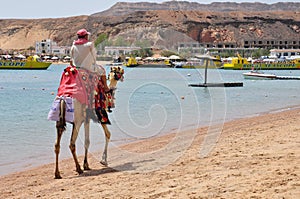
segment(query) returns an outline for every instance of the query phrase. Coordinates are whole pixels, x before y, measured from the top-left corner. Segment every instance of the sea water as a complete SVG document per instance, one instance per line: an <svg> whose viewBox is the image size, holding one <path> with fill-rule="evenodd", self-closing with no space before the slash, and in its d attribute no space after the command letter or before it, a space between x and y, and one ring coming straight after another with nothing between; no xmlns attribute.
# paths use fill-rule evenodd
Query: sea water
<svg viewBox="0 0 300 199"><path fill-rule="evenodd" d="M300 80L245 80L241 74L246 71L212 69L208 70L207 79L208 83L221 82L243 82L243 87L214 88L190 87L189 84L204 83L205 69L142 68L125 68L124 81L118 83L115 98L115 107L109 115L112 125L108 126L112 134L111 144L118 145L135 140L144 139L182 130L223 123L230 120L248 117L270 112L280 111L296 107L300 104L299 88ZM0 175L5 175L10 173L27 169L47 163L51 163L55 161L54 145L56 136L55 122L46 120L48 113L57 91L62 71L66 65L53 64L46 70L0 70L0 77ZM91 142L90 151L102 151L104 144L104 136L103 131L98 124L91 122ZM68 124L67 129L62 138L60 158L70 158L71 154L68 148L72 125ZM300 76L300 70L264 71L275 75L294 76ZM84 133L82 126L77 142L77 151L79 155L83 154ZM109 67L105 66L108 74Z"/></svg>

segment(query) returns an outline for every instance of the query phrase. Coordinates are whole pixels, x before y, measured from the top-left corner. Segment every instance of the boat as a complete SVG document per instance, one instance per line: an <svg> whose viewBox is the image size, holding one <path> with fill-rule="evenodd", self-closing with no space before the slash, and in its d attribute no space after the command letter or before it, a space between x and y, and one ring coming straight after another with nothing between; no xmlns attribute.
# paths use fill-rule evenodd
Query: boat
<svg viewBox="0 0 300 199"><path fill-rule="evenodd" d="M277 79L277 76L274 74L267 74L262 72L256 71L252 71L244 73L243 74L244 78L247 79L255 79L268 80Z"/></svg>
<svg viewBox="0 0 300 199"><path fill-rule="evenodd" d="M131 57L127 57L126 59L126 63L125 61L124 66L129 67L135 67L139 65L136 59L137 58Z"/></svg>
<svg viewBox="0 0 300 199"><path fill-rule="evenodd" d="M243 75L245 79L260 80L300 80L300 76L280 76L273 74L269 74L255 70L256 71L252 71L244 73L243 74Z"/></svg>
<svg viewBox="0 0 300 199"><path fill-rule="evenodd" d="M118 57L114 58L112 62L107 65L109 66L124 66L124 64L121 57Z"/></svg>
<svg viewBox="0 0 300 199"><path fill-rule="evenodd" d="M139 64L136 59L135 57L126 57L124 61L121 57L117 57L119 58L115 58L110 64L107 65L112 66L120 66L133 67L137 67Z"/></svg>
<svg viewBox="0 0 300 199"><path fill-rule="evenodd" d="M227 63L223 63L222 69L245 70L251 70L256 69L269 70L273 70L300 69L300 58L296 57L288 58L280 57L280 58L272 56L262 59L252 61L248 61L248 59L244 58L239 55L236 57L232 57L229 59L227 59Z"/></svg>
<svg viewBox="0 0 300 199"><path fill-rule="evenodd" d="M0 69L22 69L39 70L45 70L53 63L49 62L45 62L41 60L38 56L29 56L27 59L23 60L9 60L11 59L4 60L0 60Z"/></svg>

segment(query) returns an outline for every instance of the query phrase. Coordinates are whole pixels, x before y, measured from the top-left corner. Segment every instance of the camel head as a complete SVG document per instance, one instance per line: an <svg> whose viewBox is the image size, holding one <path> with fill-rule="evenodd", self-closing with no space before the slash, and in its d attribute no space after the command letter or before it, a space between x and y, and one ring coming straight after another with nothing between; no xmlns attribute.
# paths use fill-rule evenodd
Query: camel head
<svg viewBox="0 0 300 199"><path fill-rule="evenodd" d="M123 74L124 76L124 69L120 66L113 66L110 68L109 79L110 82L109 87L111 88L115 88L118 81L123 81L124 77Z"/></svg>

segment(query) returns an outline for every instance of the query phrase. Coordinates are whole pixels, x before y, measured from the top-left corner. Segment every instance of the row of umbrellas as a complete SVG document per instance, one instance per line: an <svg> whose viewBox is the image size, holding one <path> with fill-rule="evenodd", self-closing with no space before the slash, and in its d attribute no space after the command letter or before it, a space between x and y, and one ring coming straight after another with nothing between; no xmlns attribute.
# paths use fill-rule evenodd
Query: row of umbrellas
<svg viewBox="0 0 300 199"><path fill-rule="evenodd" d="M12 58L12 56L8 54L4 54L6 55L1 55L1 57L8 59ZM16 56L14 56L15 58L24 59L26 58L24 55L20 54Z"/></svg>
<svg viewBox="0 0 300 199"><path fill-rule="evenodd" d="M58 60L59 58L60 57L54 56L52 57L48 56L44 56L41 58L45 59ZM68 56L65 56L64 59L69 59L72 57Z"/></svg>
<svg viewBox="0 0 300 199"><path fill-rule="evenodd" d="M45 59L58 60L59 58L60 57L54 56L52 57L48 56L44 56L41 58ZM18 55L13 57L15 58L22 59L26 59L26 56L25 56L21 54ZM0 56L7 59L11 59L12 57L11 55L7 54L3 55ZM65 57L63 58L65 59L69 59L72 57L67 56ZM37 56L39 58L36 54L35 56Z"/></svg>
<svg viewBox="0 0 300 199"><path fill-rule="evenodd" d="M150 60L148 61L155 60L164 60L168 59L173 60L178 60L182 59L178 56L176 55L172 55L168 57L157 56L159 57L147 57L143 59L146 60ZM134 58L137 60L141 60L143 58L139 57ZM126 57L126 59L129 59L129 57Z"/></svg>

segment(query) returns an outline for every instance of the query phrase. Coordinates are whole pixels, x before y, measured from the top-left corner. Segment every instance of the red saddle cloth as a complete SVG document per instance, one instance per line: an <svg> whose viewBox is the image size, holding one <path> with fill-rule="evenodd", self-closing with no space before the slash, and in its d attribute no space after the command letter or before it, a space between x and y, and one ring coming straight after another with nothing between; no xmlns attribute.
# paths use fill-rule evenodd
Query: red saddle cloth
<svg viewBox="0 0 300 199"><path fill-rule="evenodd" d="M78 100L80 103L85 104L90 108L105 108L105 96L102 83L101 82L101 76L83 69L77 69L71 66L67 66L69 67L65 68L62 74L58 91L57 96L65 96L72 97Z"/></svg>

